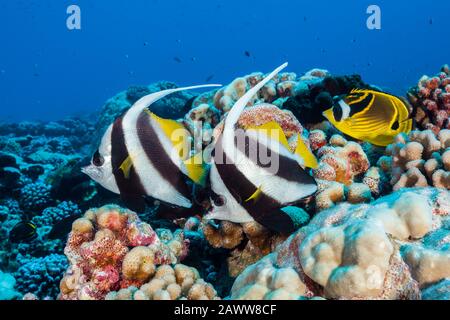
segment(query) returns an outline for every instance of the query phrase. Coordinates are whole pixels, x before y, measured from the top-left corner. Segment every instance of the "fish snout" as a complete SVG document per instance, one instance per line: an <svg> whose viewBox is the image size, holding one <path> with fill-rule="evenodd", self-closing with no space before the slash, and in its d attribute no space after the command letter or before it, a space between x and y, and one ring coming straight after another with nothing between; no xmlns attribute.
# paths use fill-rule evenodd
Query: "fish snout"
<svg viewBox="0 0 450 320"><path fill-rule="evenodd" d="M87 175L91 178L96 181L99 181L102 177L102 173L100 169L91 164L91 165L86 166L81 168L81 172Z"/></svg>

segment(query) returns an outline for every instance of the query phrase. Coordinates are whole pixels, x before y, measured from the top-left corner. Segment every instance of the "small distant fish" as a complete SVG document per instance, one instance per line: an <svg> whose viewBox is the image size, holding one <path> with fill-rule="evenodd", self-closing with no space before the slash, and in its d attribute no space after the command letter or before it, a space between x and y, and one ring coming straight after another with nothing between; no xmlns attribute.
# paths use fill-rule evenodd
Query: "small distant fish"
<svg viewBox="0 0 450 320"><path fill-rule="evenodd" d="M178 63L181 63L183 61L178 57L174 57L173 60Z"/></svg>
<svg viewBox="0 0 450 320"><path fill-rule="evenodd" d="M209 82L214 78L214 74L212 74L208 76L205 80L205 82Z"/></svg>
<svg viewBox="0 0 450 320"><path fill-rule="evenodd" d="M249 51L244 51L244 55L247 57L251 57L251 55Z"/></svg>
<svg viewBox="0 0 450 320"><path fill-rule="evenodd" d="M221 85L206 84L197 86L164 90L145 96L139 100L123 115L110 125L103 137L99 148L94 154L89 166L82 168L82 172L86 174L105 188L120 195L126 206L134 211L141 212L145 209L145 203L144 196L150 196L158 200L184 208L192 207L191 194L185 176L197 184L203 184L206 172L204 161L198 161L198 157L202 153L191 158L187 154L190 150L189 133L182 124L174 120L160 118L148 109L152 104L170 94L181 91L209 87L216 87Z"/></svg>
<svg viewBox="0 0 450 320"><path fill-rule="evenodd" d="M11 243L15 243L30 242L36 238L37 236L37 231L36 233L37 228L34 224L28 221L23 221L18 223L17 223L10 232L9 235L9 240Z"/></svg>
<svg viewBox="0 0 450 320"><path fill-rule="evenodd" d="M366 141L378 146L386 146L393 143L395 136L401 133L409 133L412 128L412 121L409 110L405 102L395 96L386 93L370 90L365 90L354 89L351 93L344 97L335 99L335 105L323 113L327 120L331 122L336 128L345 134L359 140Z"/></svg>
<svg viewBox="0 0 450 320"><path fill-rule="evenodd" d="M287 66L287 62L275 70L251 89L237 101L229 112L225 120L223 132L213 149L210 174L211 196L212 209L204 218L223 220L239 223L256 221L271 230L282 233L292 233L296 227L293 219L287 214L282 212L281 208L310 196L317 192L317 184L314 179L302 166L313 168L317 167L317 160L309 149L304 143L300 136L297 137L297 149L293 153L289 148L288 141L281 128L276 122L270 122L261 126L249 128L243 132L234 128L242 112L253 96L276 75ZM265 150L270 151L271 159L277 162L277 168L269 169L263 162L267 164L267 159L261 159L252 155L262 155L256 150ZM234 143L237 141L248 141L248 143Z"/></svg>
<svg viewBox="0 0 450 320"><path fill-rule="evenodd" d="M194 62L198 59L195 57L191 57L191 61Z"/></svg>
<svg viewBox="0 0 450 320"><path fill-rule="evenodd" d="M429 20L429 24L432 25L433 25L433 20L431 17Z"/></svg>
<svg viewBox="0 0 450 320"><path fill-rule="evenodd" d="M65 239L70 232L71 231L73 222L81 217L81 215L77 214L76 215L72 215L64 218L55 224L54 224L47 237L51 240L60 239L66 240Z"/></svg>

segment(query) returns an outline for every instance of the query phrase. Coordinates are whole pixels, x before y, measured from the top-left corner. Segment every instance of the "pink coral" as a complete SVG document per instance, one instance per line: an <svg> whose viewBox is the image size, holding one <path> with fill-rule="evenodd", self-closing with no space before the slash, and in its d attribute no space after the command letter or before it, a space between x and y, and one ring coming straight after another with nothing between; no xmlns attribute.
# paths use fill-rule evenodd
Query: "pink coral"
<svg viewBox="0 0 450 320"><path fill-rule="evenodd" d="M163 239L147 224L141 221L135 213L113 205L109 205L98 209L87 211L84 216L74 222L66 245L65 252L70 264L60 284L61 293L59 299L68 300L78 299L83 300L103 299L109 292L123 288L142 285L156 265L175 263L187 254L188 242L184 240L182 232L171 233Z"/></svg>
<svg viewBox="0 0 450 320"><path fill-rule="evenodd" d="M415 111L415 119L420 130L421 129L428 129L437 134L442 129L450 129L450 123L449 119L450 115L450 95L448 86L450 82L450 75L448 66L447 65L442 68L440 73L433 77L423 76L416 87L410 89L408 93L408 98L412 105Z"/></svg>

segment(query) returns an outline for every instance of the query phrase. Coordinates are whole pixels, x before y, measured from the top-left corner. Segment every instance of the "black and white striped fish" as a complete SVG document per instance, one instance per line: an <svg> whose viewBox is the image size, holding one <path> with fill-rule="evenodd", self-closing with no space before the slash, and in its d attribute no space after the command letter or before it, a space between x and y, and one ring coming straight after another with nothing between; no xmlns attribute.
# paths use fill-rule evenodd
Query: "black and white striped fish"
<svg viewBox="0 0 450 320"><path fill-rule="evenodd" d="M286 67L287 63L275 70L238 100L227 115L225 122L224 129L213 150L210 177L212 210L204 218L223 220L239 223L250 222L254 220L272 230L283 233L289 233L295 230L294 220L286 213L280 209L314 194L317 190L317 185L314 179L301 167L305 165L305 160L297 152L293 153L275 137L280 135L281 128L276 132L265 132L257 128L244 131L236 129L236 124L242 111L254 95L279 72ZM261 150L265 151L270 159L269 164L262 154Z"/></svg>
<svg viewBox="0 0 450 320"><path fill-rule="evenodd" d="M99 148L94 154L90 165L81 170L105 188L115 193L120 194L126 205L132 210L141 211L145 208L144 196L150 196L163 202L185 208L192 207L191 193L186 182L186 176L195 182L200 183L205 174L202 162L192 160L189 156L190 151L189 132L177 121L160 118L148 110L152 103L168 95L179 91L200 88L221 86L212 84L165 90L145 96L139 100L123 115L110 125L103 137Z"/></svg>

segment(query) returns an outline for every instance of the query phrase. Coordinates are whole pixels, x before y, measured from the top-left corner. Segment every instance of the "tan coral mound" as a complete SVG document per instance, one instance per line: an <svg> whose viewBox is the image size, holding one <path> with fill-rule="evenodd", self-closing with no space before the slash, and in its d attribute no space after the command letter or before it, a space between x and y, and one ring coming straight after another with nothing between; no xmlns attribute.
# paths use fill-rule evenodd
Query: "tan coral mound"
<svg viewBox="0 0 450 320"><path fill-rule="evenodd" d="M368 170L370 166L368 158L360 144L354 142L350 142L340 135L332 135L329 140L322 130L312 130L309 136L309 143L312 149L317 155L319 163L319 167L313 170L313 175L318 183L318 192L316 195L316 207L318 211L329 208L340 202L348 201L352 203L360 203L372 200L372 191L379 187L380 182L374 181L372 187L363 183L363 176Z"/></svg>
<svg viewBox="0 0 450 320"><path fill-rule="evenodd" d="M391 177L390 183L395 191L405 187L420 187L433 186L439 188L450 189L450 130L441 130L437 136L430 130L425 131L412 131L408 136L402 135L397 136L394 143L390 145L386 148L386 155L380 158L377 165L387 174Z"/></svg>
<svg viewBox="0 0 450 320"><path fill-rule="evenodd" d="M154 275L150 281L144 284L139 288L132 286L121 290L108 293L105 299L108 300L216 300L220 299L212 285L200 278L198 271L194 268L186 266L182 264L177 264L173 266L167 265L159 266L156 270Z"/></svg>
<svg viewBox="0 0 450 320"><path fill-rule="evenodd" d="M436 283L450 277L450 230L448 229L450 220L450 194L442 189L430 188L418 188L401 190L368 204L353 205L344 203L319 213L308 225L302 228L281 245L275 251L247 269L236 279L231 292L231 298L253 299L270 298L272 294L281 289L284 297L294 298L320 296L330 299L420 299L422 292ZM297 285L293 289L288 280L282 286L275 286L270 275L286 269L296 271L290 276Z"/></svg>
<svg viewBox="0 0 450 320"><path fill-rule="evenodd" d="M235 277L241 273L246 267L254 263L274 250L277 245L287 238L284 236L278 235L265 228L255 221L241 224L234 223L227 221L218 221L216 224L212 221L202 221L202 227L203 233L209 244L215 248L219 248L232 249L230 255L227 259L228 270L230 277ZM242 246L243 242L246 246Z"/></svg>

